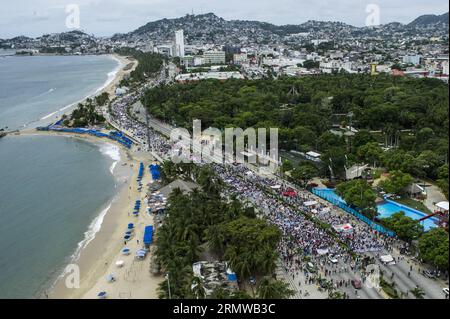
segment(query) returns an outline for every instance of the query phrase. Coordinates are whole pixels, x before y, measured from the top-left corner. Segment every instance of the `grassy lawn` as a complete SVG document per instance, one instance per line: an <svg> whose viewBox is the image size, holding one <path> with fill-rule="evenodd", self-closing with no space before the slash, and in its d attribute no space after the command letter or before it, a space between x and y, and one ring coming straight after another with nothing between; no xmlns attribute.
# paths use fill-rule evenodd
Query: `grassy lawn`
<svg viewBox="0 0 450 319"><path fill-rule="evenodd" d="M417 201L413 199L407 198L403 198L401 199L395 199L395 201L399 203L410 207L420 211L427 214L431 214L432 212L421 202Z"/></svg>

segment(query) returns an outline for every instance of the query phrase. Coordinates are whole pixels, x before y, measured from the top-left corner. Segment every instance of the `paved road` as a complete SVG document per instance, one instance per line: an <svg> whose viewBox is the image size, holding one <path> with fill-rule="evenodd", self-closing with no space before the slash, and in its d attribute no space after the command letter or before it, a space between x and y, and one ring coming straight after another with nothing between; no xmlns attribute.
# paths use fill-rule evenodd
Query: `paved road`
<svg viewBox="0 0 450 319"><path fill-rule="evenodd" d="M391 266L385 266L376 258L376 263L384 274L386 280L395 282L398 292L408 293L405 298L415 298L408 292L418 286L424 290L425 294L425 298L441 299L445 297L442 291L443 286L440 282L425 277L417 271L420 268L407 258L397 262L397 265ZM321 267L325 267L329 270L347 268L347 271L337 271L326 279L331 279L335 282L343 280L347 281L354 279L362 280L361 276L359 272L351 271L348 266L344 264L340 259L337 265L332 265L328 262L322 261ZM285 273L284 276L288 281L297 291L301 290L309 292L311 298L326 298L325 293L320 294L314 285L304 285L306 276L301 272L298 274L290 275ZM339 289L347 293L350 298L377 299L385 297L377 288L369 288L364 283L362 289L357 292L351 285ZM150 127L169 138L174 127L150 117L149 122ZM137 114L139 121L145 124L145 110L141 105L137 104L133 106L134 111L139 110L139 114ZM278 182L286 184L295 189L295 186L281 179L276 175L269 176ZM388 252L398 260L399 254L395 252ZM246 166L258 173L257 169L251 165ZM408 273L412 264L414 269L408 277ZM201 147L194 149L201 152ZM371 256L376 257L372 252ZM383 254L387 254L386 250ZM392 273L395 276L391 277Z"/></svg>
<svg viewBox="0 0 450 319"><path fill-rule="evenodd" d="M440 188L435 185L431 185L426 187L427 197L424 203L428 209L430 209L432 212L436 210L436 206L433 204L438 203L443 201L447 201L447 200L445 196L440 189Z"/></svg>

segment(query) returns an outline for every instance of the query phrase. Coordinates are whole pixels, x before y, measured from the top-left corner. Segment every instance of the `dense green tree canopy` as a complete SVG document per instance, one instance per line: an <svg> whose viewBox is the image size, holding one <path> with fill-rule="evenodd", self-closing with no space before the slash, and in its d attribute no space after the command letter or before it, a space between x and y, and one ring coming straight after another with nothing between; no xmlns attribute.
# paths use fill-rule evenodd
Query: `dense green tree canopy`
<svg viewBox="0 0 450 319"><path fill-rule="evenodd" d="M257 289L257 294L259 299L284 299L288 298L294 294L294 291L290 289L288 284L282 281L276 280L266 277L259 282Z"/></svg>
<svg viewBox="0 0 450 319"><path fill-rule="evenodd" d="M388 228L395 232L399 238L409 242L413 240L418 239L423 232L423 227L418 221L406 216L404 212L397 212L389 217L382 219L383 224Z"/></svg>
<svg viewBox="0 0 450 319"><path fill-rule="evenodd" d="M357 149L357 154L359 158L372 165L375 167L377 166L377 163L379 163L383 155L383 151L377 142L370 142L366 144L361 146Z"/></svg>
<svg viewBox="0 0 450 319"><path fill-rule="evenodd" d="M405 192L405 188L410 185L413 181L413 179L411 175L398 170L394 171L391 171L388 179L380 182L379 186L386 192L389 193L397 194L401 194Z"/></svg>
<svg viewBox="0 0 450 319"><path fill-rule="evenodd" d="M235 220L219 225L218 232L226 245L224 257L230 264L233 270L243 279L248 278L253 275L271 274L275 269L278 256L276 252L276 245L281 238L281 234L278 228L267 224L265 220L253 219L242 216Z"/></svg>
<svg viewBox="0 0 450 319"><path fill-rule="evenodd" d="M283 77L277 80L237 80L219 81L211 80L153 88L147 91L146 96L147 107L152 115L160 119L188 129L192 129L192 120L201 119L203 128L214 127L221 129L229 127L279 128L279 146L285 150L309 151L314 150L324 154L323 173L331 166L335 175L343 175L346 155L349 159L359 154L361 160L386 166L390 170L401 170L414 176L436 178L438 168L444 164L448 153L448 89L444 82L431 79L394 78L387 75L372 76L359 74L339 74L297 78ZM347 139L330 133L334 125L339 125L343 122L349 123L359 131L353 138ZM396 145L400 148L381 153L375 142L388 145Z"/></svg>
<svg viewBox="0 0 450 319"><path fill-rule="evenodd" d="M374 218L377 214L375 201L377 196L374 190L369 185L366 180L357 179L339 184L336 189L337 194L341 196L345 200L347 204L357 206L363 213L363 214L370 218Z"/></svg>
<svg viewBox="0 0 450 319"><path fill-rule="evenodd" d="M421 258L426 261L442 269L448 269L449 263L449 236L445 229L441 228L434 228L422 235L419 241L419 249Z"/></svg>
<svg viewBox="0 0 450 319"><path fill-rule="evenodd" d="M291 174L292 178L297 182L303 187L306 187L309 181L318 174L318 171L317 167L312 164L308 162L303 162L299 164L299 165Z"/></svg>

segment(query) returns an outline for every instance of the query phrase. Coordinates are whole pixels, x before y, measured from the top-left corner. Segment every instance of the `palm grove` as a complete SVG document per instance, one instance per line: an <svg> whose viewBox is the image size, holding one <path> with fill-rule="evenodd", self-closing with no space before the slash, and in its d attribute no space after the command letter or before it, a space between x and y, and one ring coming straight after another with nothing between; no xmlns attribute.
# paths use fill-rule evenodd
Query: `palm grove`
<svg viewBox="0 0 450 319"><path fill-rule="evenodd" d="M202 280L193 275L192 264L199 260L200 253L207 251L218 259L227 261L232 269L236 272L241 283L241 290L232 292L218 287L213 293L212 298L249 298L256 297L266 299L288 297L292 292L284 282L273 279L272 275L275 270L278 257L276 247L282 235L277 228L258 218L252 208L244 206L241 202L234 197L226 197L222 195L225 186L209 166L199 167L192 164L181 164L177 165L170 162L164 162L162 169L162 177L165 184L179 178L195 181L200 185L200 189L196 189L187 194L182 193L179 189L175 189L168 198L168 206L162 227L158 231L158 236L156 253L157 261L167 278L160 286L160 297L177 299L188 298L206 298ZM252 276L260 278L256 290L245 285ZM195 289L191 288L194 282Z"/></svg>

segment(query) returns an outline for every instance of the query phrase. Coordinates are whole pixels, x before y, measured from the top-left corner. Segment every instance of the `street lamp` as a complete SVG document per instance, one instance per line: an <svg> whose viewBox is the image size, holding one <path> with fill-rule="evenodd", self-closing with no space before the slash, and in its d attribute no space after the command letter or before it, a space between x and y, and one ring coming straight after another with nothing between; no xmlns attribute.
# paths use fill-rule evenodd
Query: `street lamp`
<svg viewBox="0 0 450 319"><path fill-rule="evenodd" d="M165 277L167 279L168 283L168 289L169 299L172 299L171 296L170 282L169 273L167 273Z"/></svg>

